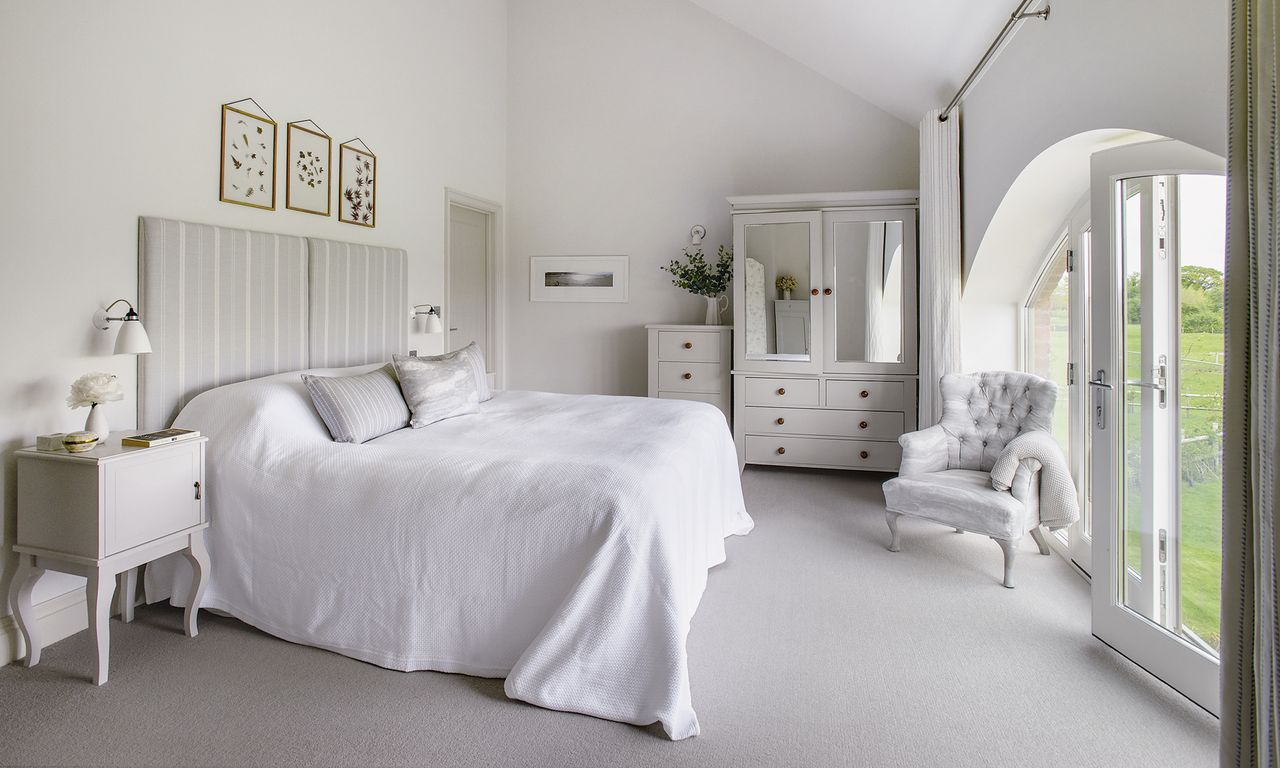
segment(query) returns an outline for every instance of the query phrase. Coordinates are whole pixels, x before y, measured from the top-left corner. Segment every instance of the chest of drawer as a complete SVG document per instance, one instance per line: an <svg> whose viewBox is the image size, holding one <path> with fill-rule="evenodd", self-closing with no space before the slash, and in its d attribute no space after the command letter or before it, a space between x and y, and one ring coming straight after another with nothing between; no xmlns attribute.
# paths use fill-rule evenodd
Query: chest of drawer
<svg viewBox="0 0 1280 768"><path fill-rule="evenodd" d="M750 377L744 380L744 404L750 406L775 406L797 407L811 406L815 407L819 405L819 381L815 379L765 378Z"/></svg>
<svg viewBox="0 0 1280 768"><path fill-rule="evenodd" d="M906 399L905 384L901 381L837 380L827 380L826 385L826 406L830 408L897 411L903 410Z"/></svg>
<svg viewBox="0 0 1280 768"><path fill-rule="evenodd" d="M725 369L720 363L678 362L658 362L658 385L660 391L719 393L725 389Z"/></svg>
<svg viewBox="0 0 1280 768"><path fill-rule="evenodd" d="M896 442L884 442L828 438L783 436L747 435L745 439L745 458L748 463L809 466L886 471L898 471L902 451Z"/></svg>
<svg viewBox="0 0 1280 768"><path fill-rule="evenodd" d="M759 434L812 435L895 441L904 431L905 421L903 412L884 411L821 410L817 409L746 407L743 411L743 425L746 432Z"/></svg>
<svg viewBox="0 0 1280 768"><path fill-rule="evenodd" d="M679 331L659 331L658 336L657 352L659 361L697 362L721 362L724 352L721 347L723 335L717 332Z"/></svg>

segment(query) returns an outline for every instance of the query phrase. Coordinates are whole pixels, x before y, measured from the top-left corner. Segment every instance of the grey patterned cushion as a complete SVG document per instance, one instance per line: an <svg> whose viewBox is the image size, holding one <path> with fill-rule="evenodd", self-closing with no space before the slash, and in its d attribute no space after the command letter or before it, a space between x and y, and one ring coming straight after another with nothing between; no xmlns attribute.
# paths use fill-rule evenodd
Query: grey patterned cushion
<svg viewBox="0 0 1280 768"><path fill-rule="evenodd" d="M410 425L416 429L442 420L479 411L480 395L471 358L460 353L432 358L394 355L393 362L403 396L411 412Z"/></svg>
<svg viewBox="0 0 1280 768"><path fill-rule="evenodd" d="M396 379L391 364L374 371L354 376L326 377L302 373L302 379L310 393L315 406L335 442L361 443L406 426L410 418L409 410Z"/></svg>
<svg viewBox="0 0 1280 768"><path fill-rule="evenodd" d="M468 361L475 379L480 403L490 399L494 396L488 385L488 380L483 353L475 342L471 342L464 348L439 355L431 356L424 356L416 359L431 361L442 361L463 358Z"/></svg>

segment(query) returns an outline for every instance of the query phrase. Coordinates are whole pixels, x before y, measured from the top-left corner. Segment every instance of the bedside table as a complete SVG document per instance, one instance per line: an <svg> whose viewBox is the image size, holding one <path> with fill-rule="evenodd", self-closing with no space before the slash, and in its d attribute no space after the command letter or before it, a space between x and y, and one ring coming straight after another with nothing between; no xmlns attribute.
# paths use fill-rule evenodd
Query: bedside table
<svg viewBox="0 0 1280 768"><path fill-rule="evenodd" d="M208 525L204 501L204 465L206 436L149 448L124 447L120 440L132 432L115 432L91 451L80 453L38 451L27 447L16 452L18 484L16 552L19 564L8 594L29 668L40 661L41 643L31 601L32 587L46 569L87 577L88 624L97 650L95 685L106 683L108 674L110 608L117 575L121 582L121 619L131 621L138 567L166 555L181 551L192 566L193 580L184 617L186 635L197 635L196 616L210 567L203 534Z"/></svg>

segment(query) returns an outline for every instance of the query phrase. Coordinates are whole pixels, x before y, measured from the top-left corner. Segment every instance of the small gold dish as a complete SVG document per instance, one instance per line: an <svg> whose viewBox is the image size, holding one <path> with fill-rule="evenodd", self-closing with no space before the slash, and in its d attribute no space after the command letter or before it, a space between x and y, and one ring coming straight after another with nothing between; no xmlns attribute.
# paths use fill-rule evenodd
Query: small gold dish
<svg viewBox="0 0 1280 768"><path fill-rule="evenodd" d="M98 444L98 435L90 431L79 431L66 434L63 439L63 445L66 450L71 453L79 453L91 450Z"/></svg>

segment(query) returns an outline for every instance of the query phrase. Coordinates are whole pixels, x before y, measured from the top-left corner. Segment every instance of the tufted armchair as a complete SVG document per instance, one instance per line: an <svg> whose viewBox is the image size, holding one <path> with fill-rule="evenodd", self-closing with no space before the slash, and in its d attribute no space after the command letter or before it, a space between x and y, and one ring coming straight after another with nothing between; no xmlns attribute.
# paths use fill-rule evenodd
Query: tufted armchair
<svg viewBox="0 0 1280 768"><path fill-rule="evenodd" d="M1025 458L1018 466L1009 491L993 489L989 473L1008 443L1026 431L1049 431L1057 393L1057 384L1030 374L1014 372L986 372L969 375L949 374L942 377L940 385L944 410L940 424L901 436L902 458L899 476L885 483L886 515L892 537L890 551L900 551L899 517L906 514L954 527L958 533L969 531L989 536L999 544L1004 554L1004 587L1013 588L1011 576L1017 543L1029 529L1042 554L1050 554L1039 524L1040 462Z"/></svg>

